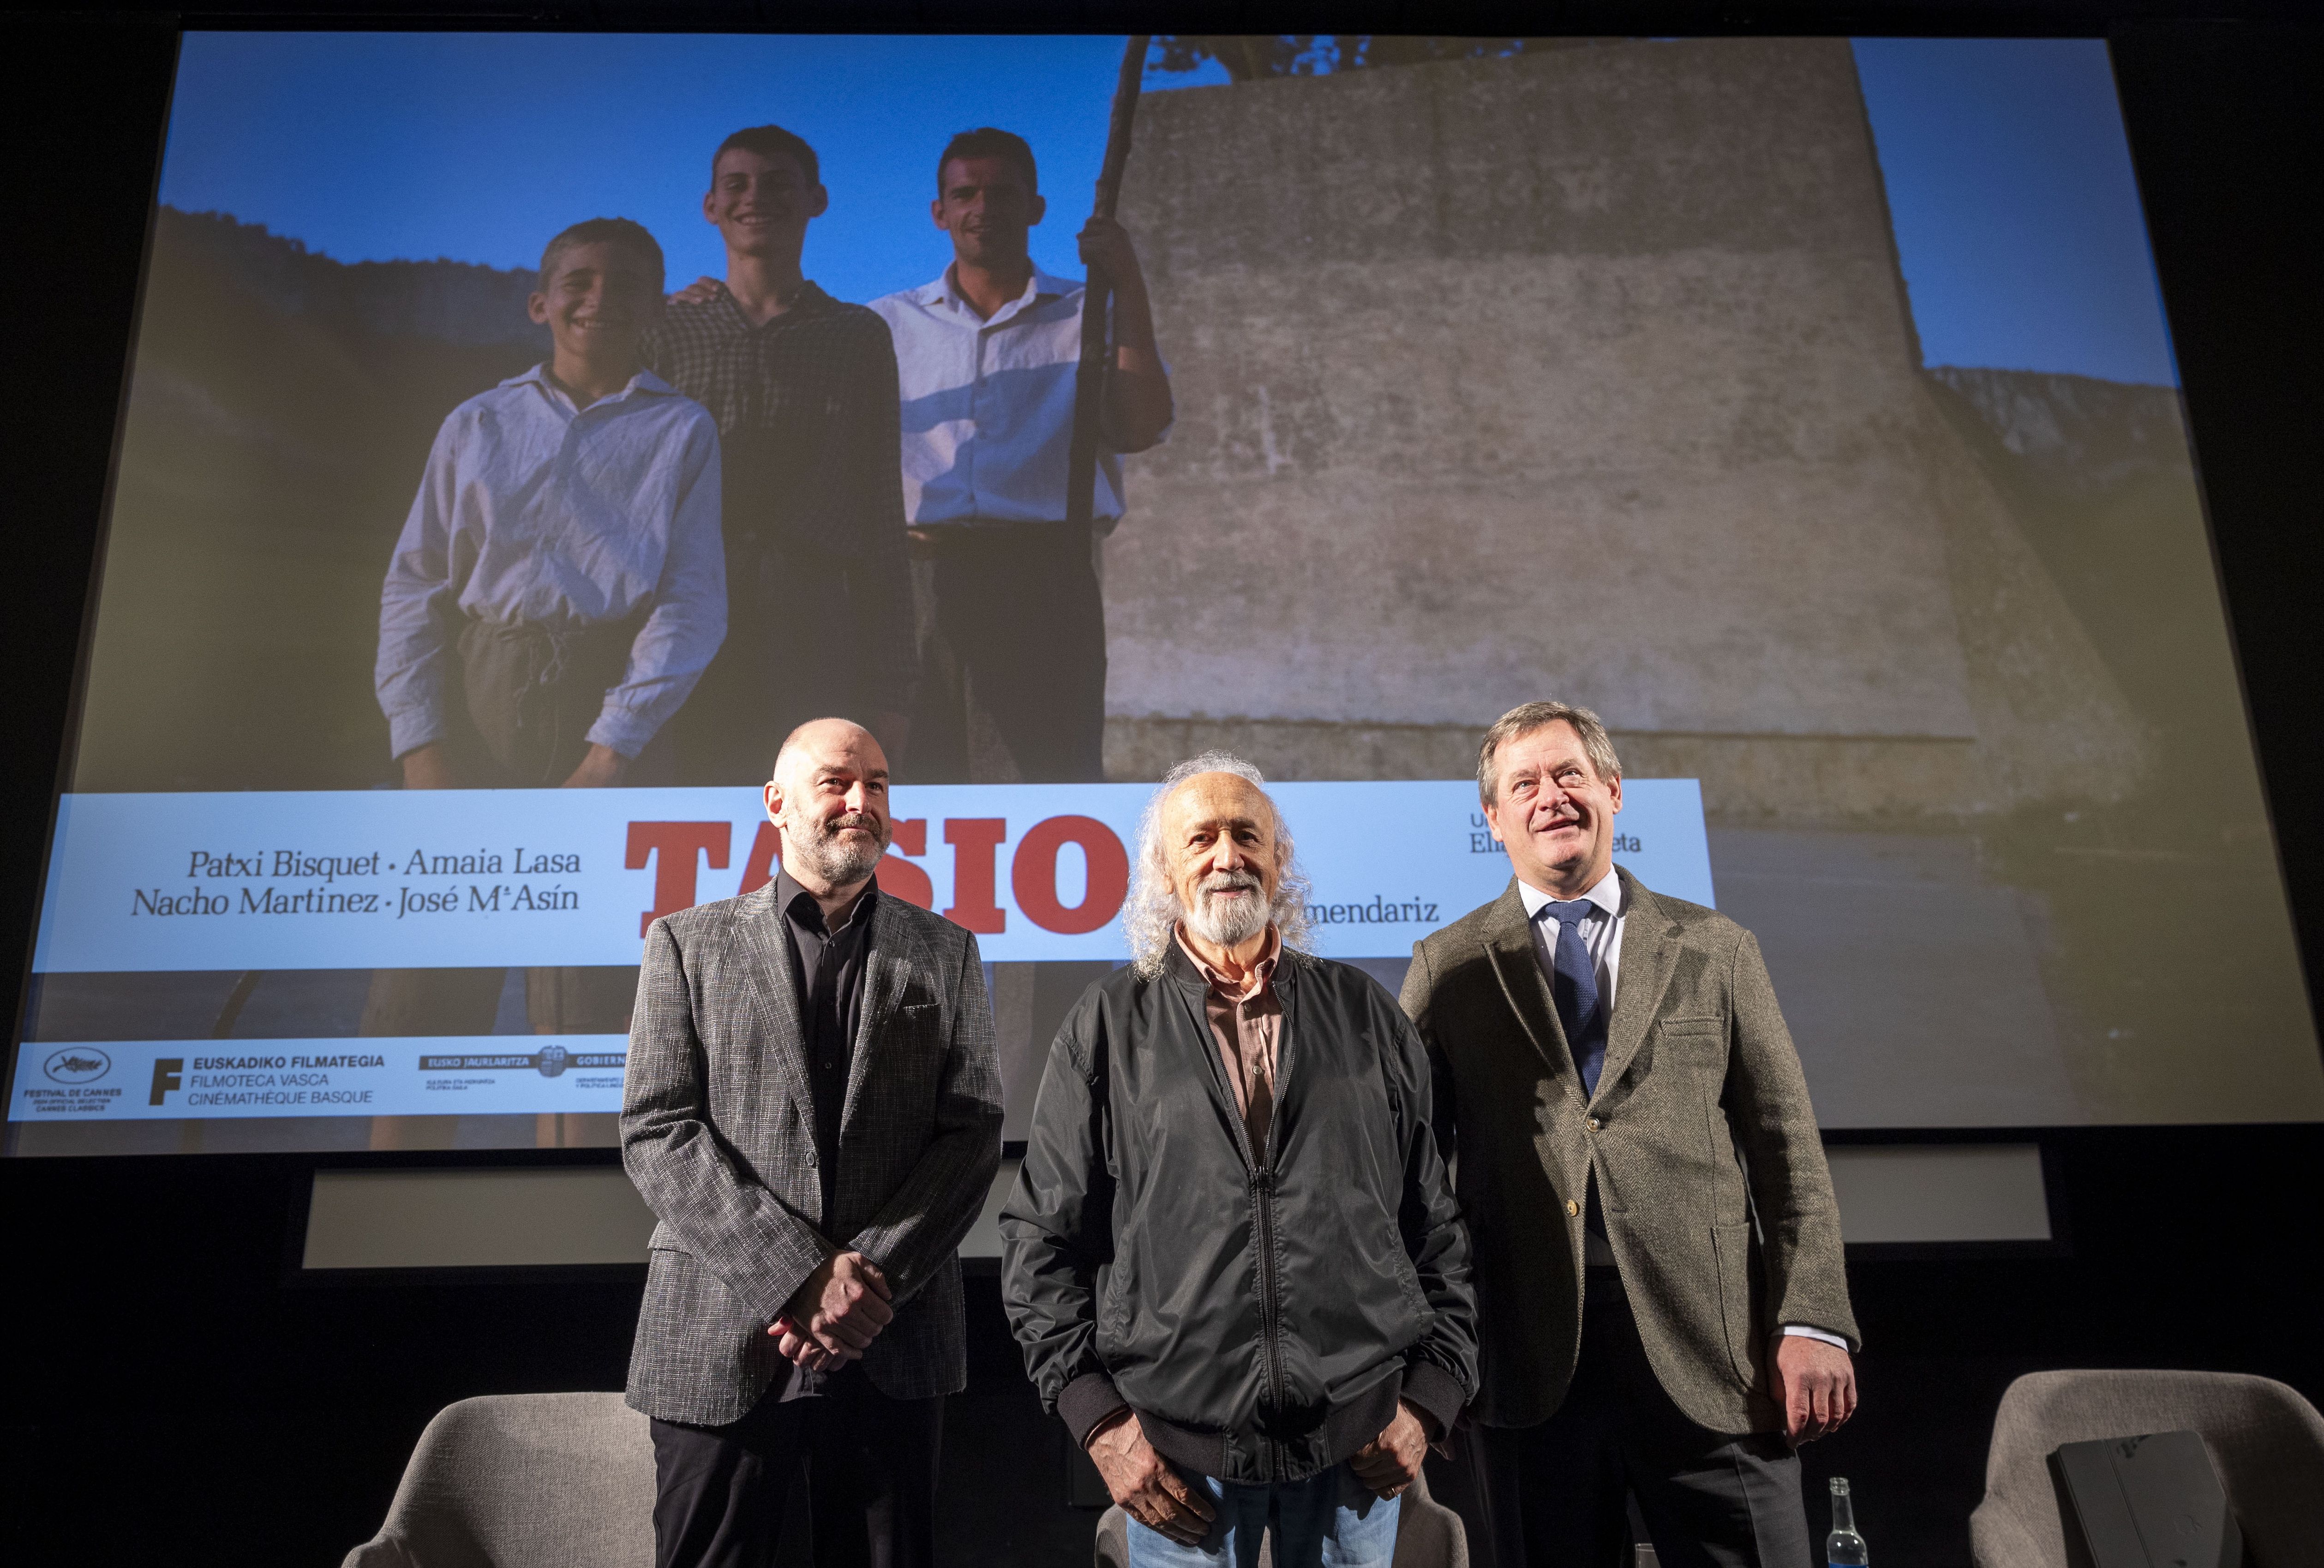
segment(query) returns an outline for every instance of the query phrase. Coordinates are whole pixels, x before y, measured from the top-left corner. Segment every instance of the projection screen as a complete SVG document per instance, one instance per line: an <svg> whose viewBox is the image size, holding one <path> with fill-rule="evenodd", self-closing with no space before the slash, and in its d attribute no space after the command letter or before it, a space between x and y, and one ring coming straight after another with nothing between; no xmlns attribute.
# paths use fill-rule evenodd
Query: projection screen
<svg viewBox="0 0 2324 1568"><path fill-rule="evenodd" d="M638 458L724 547L723 586L649 584L613 633L492 644L488 613L410 594L409 530L429 508L501 507L490 558L446 566L530 592L568 518L536 497L432 492L447 443L504 457L540 431L456 413L551 356L540 263L550 237L587 218L634 219L659 243L666 290L717 300L730 263L705 197L729 133L778 125L814 151L798 320L884 324L945 302L953 240L930 211L948 138L986 125L1021 134L1035 155L1032 309L1076 282L1122 39L209 32L183 41L82 683L11 1074L5 1149L18 1155L612 1145L641 933L654 916L763 885L778 847L757 792L788 711L879 712L896 745L895 835L879 884L979 934L1017 1138L1049 1038L1084 985L1126 958L1118 918L1150 783L1184 757L1223 746L1276 782L1314 890L1315 947L1397 986L1414 941L1500 893L1510 874L1476 793L1480 734L1514 704L1556 697L1604 715L1626 776L1616 858L1653 889L1725 910L1758 935L1827 1129L2307 1121L2324 1115L2324 1075L2241 698L2131 165L2102 44L2075 41L1156 39L1119 202L1172 389L1165 438L1102 460L1090 551L1103 657L1076 656L1038 585L970 578L940 527L1041 504L979 489L976 457L1025 440L1062 477L1063 438L1002 427L1073 379L1010 360L1000 318L962 327L963 372L936 391L900 336L901 392L840 385L811 332L742 334L812 392L739 415L724 370L684 369L677 304L640 352L711 410ZM624 731L617 779L413 770L410 671L429 659L433 713L507 703L509 733L538 736L537 688L659 689L716 620L725 639L698 685ZM797 480L853 441L877 484L845 509ZM957 640L1011 638L1037 678L977 681ZM1071 687L1091 693L1085 754L1047 744Z"/></svg>

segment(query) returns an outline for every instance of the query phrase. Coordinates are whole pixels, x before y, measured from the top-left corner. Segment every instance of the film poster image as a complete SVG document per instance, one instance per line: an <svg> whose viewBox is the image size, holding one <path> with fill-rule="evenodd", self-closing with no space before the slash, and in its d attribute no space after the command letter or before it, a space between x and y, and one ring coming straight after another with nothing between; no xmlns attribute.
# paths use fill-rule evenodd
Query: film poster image
<svg viewBox="0 0 2324 1568"><path fill-rule="evenodd" d="M1932 358L1904 269L1893 150L1876 136L1865 60L1846 41L1344 41L1160 39L1148 67L1118 217L1135 240L1176 414L1165 440L1117 459L1120 521L1091 546L1102 622L1102 711L1085 782L1140 783L1207 746L1230 747L1282 781L1464 779L1483 726L1515 703L1551 696L1601 713L1633 779L1696 779L1719 906L1759 935L1827 1127L2301 1120L2324 1114L2324 1087L2174 385ZM71 789L77 793L376 790L403 784L374 686L383 574L447 413L547 356L529 259L341 261L267 213L180 209L165 178L152 246ZM619 1034L632 972L615 964L385 972L363 967L37 974L20 1050L78 1073L76 1041L184 1041L172 1058L360 1055L366 1037L496 1037L535 1074L543 1038ZM486 1111L432 1117L329 1116L9 1127L15 1153L611 1143L612 1115ZM1030 1083L1051 1033L1102 958L994 965L991 988L1011 1084ZM1038 780L972 693L956 733L915 721L902 785ZM900 661L923 684L945 678L930 559L902 548L914 596ZM949 253L921 207L899 202L890 227L905 281L939 279ZM1049 250L1067 266L1089 193L1044 167ZM668 171L675 201L698 201L708 145ZM1086 171L1104 141L1103 95L1070 133ZM2166 887L2174 961L2155 962ZM1363 960L1393 990L1400 958Z"/></svg>

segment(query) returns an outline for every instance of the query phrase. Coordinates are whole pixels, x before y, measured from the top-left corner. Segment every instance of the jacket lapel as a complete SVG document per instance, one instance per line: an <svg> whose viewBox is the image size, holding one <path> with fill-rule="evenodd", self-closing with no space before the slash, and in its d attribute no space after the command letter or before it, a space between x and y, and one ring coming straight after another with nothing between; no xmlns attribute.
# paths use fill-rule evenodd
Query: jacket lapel
<svg viewBox="0 0 2324 1568"><path fill-rule="evenodd" d="M1560 1082L1577 1104L1582 1103L1581 1089L1547 979L1542 972L1517 881L1513 878L1502 895L1490 908L1480 936L1506 997L1523 1030L1554 1078Z"/></svg>
<svg viewBox="0 0 2324 1568"><path fill-rule="evenodd" d="M1172 988L1191 1019L1199 1056L1205 1066L1214 1111L1228 1139L1250 1168L1258 1168L1267 1151L1250 1149L1248 1133L1207 1018L1207 983L1174 934L1165 962L1162 982ZM1293 1027L1291 994L1283 990L1296 964L1287 953L1275 973L1284 1009L1277 1064L1277 1104L1279 1123L1282 1102L1282 1079L1289 1056Z"/></svg>
<svg viewBox="0 0 2324 1568"><path fill-rule="evenodd" d="M1626 870L1618 870L1626 897L1622 946L1618 967L1615 1009L1609 1026L1607 1051L1593 1101L1618 1081L1636 1055L1655 1017L1673 973L1679 950L1679 927L1668 916L1658 899Z"/></svg>
<svg viewBox="0 0 2324 1568"><path fill-rule="evenodd" d="M770 1031L765 1047L768 1058L789 1080L789 1089L804 1103L811 1103L811 1089L804 1053L803 1034L791 973L792 956L784 949L788 940L779 910L775 908L774 885L771 881L740 900L735 918L751 958L744 969L750 989Z"/></svg>
<svg viewBox="0 0 2324 1568"><path fill-rule="evenodd" d="M840 1125L843 1140L859 1113L873 1052L879 1042L890 1038L890 1026L907 992L913 970L930 966L930 956L902 913L903 906L894 898L882 894L872 910L872 949L866 962L857 1036L851 1052L849 1074Z"/></svg>

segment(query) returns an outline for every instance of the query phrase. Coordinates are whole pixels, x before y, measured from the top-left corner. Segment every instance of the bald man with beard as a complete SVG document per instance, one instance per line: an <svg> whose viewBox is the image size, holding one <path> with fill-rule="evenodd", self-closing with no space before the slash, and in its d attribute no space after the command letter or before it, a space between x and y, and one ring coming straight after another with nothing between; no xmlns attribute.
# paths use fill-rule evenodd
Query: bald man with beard
<svg viewBox="0 0 2324 1568"><path fill-rule="evenodd" d="M657 1568L768 1568L782 1532L784 1499L805 1464L819 1563L864 1562L918 1568L933 1562L934 1508L944 1397L965 1387L964 1330L957 1246L977 1216L998 1167L1002 1112L992 1025L974 936L878 889L874 873L890 838L887 759L871 733L844 720L805 724L784 742L763 799L783 843L780 874L757 891L657 918L648 931L621 1118L625 1169L659 1220L630 1368L627 1402L650 1416L659 1480L654 1516Z"/></svg>

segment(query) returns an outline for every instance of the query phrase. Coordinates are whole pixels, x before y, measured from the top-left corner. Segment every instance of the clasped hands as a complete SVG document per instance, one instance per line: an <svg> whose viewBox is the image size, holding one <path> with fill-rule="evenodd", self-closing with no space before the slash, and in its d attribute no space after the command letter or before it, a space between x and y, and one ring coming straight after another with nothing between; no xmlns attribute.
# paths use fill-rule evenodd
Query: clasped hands
<svg viewBox="0 0 2324 1568"><path fill-rule="evenodd" d="M862 1253L850 1251L833 1254L795 1292L787 1309L766 1331L777 1340L779 1353L804 1369L818 1372L834 1370L860 1357L894 1317L890 1287L880 1268Z"/></svg>
<svg viewBox="0 0 2324 1568"><path fill-rule="evenodd" d="M1195 1545L1204 1538L1216 1514L1212 1501L1199 1488L1190 1485L1152 1448L1132 1412L1126 1407L1096 1425L1086 1441L1086 1449L1115 1502L1142 1524L1183 1545ZM1372 1441L1351 1457L1349 1463L1360 1480L1378 1496L1386 1499L1401 1494L1419 1473L1435 1423L1408 1401L1399 1401L1395 1419Z"/></svg>

